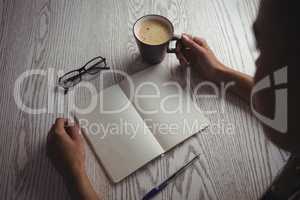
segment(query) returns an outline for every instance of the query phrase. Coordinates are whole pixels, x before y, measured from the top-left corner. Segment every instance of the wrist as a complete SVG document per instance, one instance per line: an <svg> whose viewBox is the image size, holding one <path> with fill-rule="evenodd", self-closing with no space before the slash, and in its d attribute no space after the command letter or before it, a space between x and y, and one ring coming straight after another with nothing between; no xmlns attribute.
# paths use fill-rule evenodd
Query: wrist
<svg viewBox="0 0 300 200"><path fill-rule="evenodd" d="M86 183L90 182L89 181L88 177L86 173L81 171L77 171L75 172L71 172L69 176L65 178L65 181L71 196L73 197L71 198L75 198L75 199L83 196L83 194Z"/></svg>
<svg viewBox="0 0 300 200"><path fill-rule="evenodd" d="M70 173L71 171L71 176L81 178L86 178L87 174L86 176L86 173L84 165L78 165L80 164L76 165L75 165L72 167L71 168Z"/></svg>
<svg viewBox="0 0 300 200"><path fill-rule="evenodd" d="M72 198L72 199L89 200L99 200L99 198L95 191L94 190L92 185L85 171L78 171L76 175L73 176L73 178L68 180L68 189Z"/></svg>
<svg viewBox="0 0 300 200"><path fill-rule="evenodd" d="M228 80L228 76L230 73L230 68L229 68L222 63L218 63L218 65L214 68L213 79L218 83L223 82Z"/></svg>
<svg viewBox="0 0 300 200"><path fill-rule="evenodd" d="M79 170L77 171L73 174L73 180L76 185L80 185L82 183L89 181L89 179L85 171Z"/></svg>

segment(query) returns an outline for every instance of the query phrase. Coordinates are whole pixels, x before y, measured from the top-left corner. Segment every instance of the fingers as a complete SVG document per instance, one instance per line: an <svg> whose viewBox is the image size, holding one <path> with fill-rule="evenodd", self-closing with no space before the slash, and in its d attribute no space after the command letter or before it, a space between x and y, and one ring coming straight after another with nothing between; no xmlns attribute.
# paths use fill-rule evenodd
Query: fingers
<svg viewBox="0 0 300 200"><path fill-rule="evenodd" d="M189 64L189 63L182 53L178 52L180 53L176 53L176 56L180 63L180 64L185 66Z"/></svg>
<svg viewBox="0 0 300 200"><path fill-rule="evenodd" d="M57 118L54 125L52 126L51 130L48 135L48 139L51 138L50 134L52 133L60 136L64 138L68 137L74 140L79 140L81 139L80 130L79 124L75 124L71 123L66 119L62 118Z"/></svg>
<svg viewBox="0 0 300 200"><path fill-rule="evenodd" d="M80 125L76 124L72 126L68 126L66 129L67 134L74 140L80 140L82 139L81 135L81 131L79 126Z"/></svg>
<svg viewBox="0 0 300 200"><path fill-rule="evenodd" d="M57 140L53 138L60 138L66 140L67 140L71 139L69 135L70 134L67 134L66 128L68 124L68 120L63 118L57 118L50 131L48 134L48 141L50 142L55 140Z"/></svg>
<svg viewBox="0 0 300 200"><path fill-rule="evenodd" d="M202 60L207 58L207 57L211 51L207 43L203 38L197 37L193 37L190 35L186 34L182 34L182 38L179 43L178 41L176 47L176 55L180 63L180 64L185 65L191 64L192 66L198 62L200 62L204 61Z"/></svg>
<svg viewBox="0 0 300 200"><path fill-rule="evenodd" d="M177 42L176 45L176 56L179 61L181 65L188 65L188 61L187 60L184 56L182 52L182 44L179 42Z"/></svg>

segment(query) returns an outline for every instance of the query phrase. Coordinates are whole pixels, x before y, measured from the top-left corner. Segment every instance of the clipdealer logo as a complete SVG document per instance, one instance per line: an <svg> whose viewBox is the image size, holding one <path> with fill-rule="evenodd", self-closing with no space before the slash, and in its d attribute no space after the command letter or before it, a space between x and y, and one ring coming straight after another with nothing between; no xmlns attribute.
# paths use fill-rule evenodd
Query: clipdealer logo
<svg viewBox="0 0 300 200"><path fill-rule="evenodd" d="M265 77L255 84L256 85L252 88L251 95L251 104L250 102L252 112L261 122L270 127L283 134L287 133L288 127L287 123L288 125L287 119L288 121L287 113L288 99L287 97L288 93L287 84L288 80L287 75L287 66L277 70L272 74L268 76ZM253 98L255 94L263 90L268 89L273 87L274 88L275 98L274 118L272 119L265 116L255 110L254 105ZM272 85L271 80L271 76L273 76L274 84L275 85Z"/></svg>
<svg viewBox="0 0 300 200"><path fill-rule="evenodd" d="M288 94L287 87L287 66L275 71L275 72L270 75L265 77L255 84L251 92L250 103L251 109L254 115L263 123L268 126L273 128L281 133L287 133L288 128L287 121L287 92ZM19 76L15 82L14 92L14 98L17 105L21 110L27 113L32 114L52 113L56 110L60 113L64 113L63 108L59 106L64 104L59 103L57 110L54 104L54 96L49 89L48 92L48 96L47 107L39 108L31 108L31 106L27 106L22 100L20 91L22 86L25 79L35 75L47 76L47 81L50 88L55 85L56 85L55 76L56 75L55 70L50 68L46 70L34 70L26 71ZM275 98L274 119L269 118L258 112L255 108L253 99L256 94L267 89L274 89ZM78 112L88 113L92 110L97 106L98 101L92 98L88 108L80 109L75 106L74 97L74 93L69 94L71 95L67 95L67 103ZM93 94L97 93L96 89L93 84L88 82L84 82L80 85L86 88ZM215 92L217 97L219 96L218 87L213 84L209 82L205 82L198 85L196 91L200 88L205 84L211 87ZM228 87L232 85L231 81L230 84L222 88L220 96L224 101ZM112 73L119 73L127 78L130 84L130 91L133 87L130 77L125 73L121 71L115 71ZM103 80L104 73L102 73L100 79ZM272 83L271 78L274 80L274 84ZM196 105L195 108L199 109ZM178 88L182 88L179 85ZM132 91L129 93L132 94Z"/></svg>

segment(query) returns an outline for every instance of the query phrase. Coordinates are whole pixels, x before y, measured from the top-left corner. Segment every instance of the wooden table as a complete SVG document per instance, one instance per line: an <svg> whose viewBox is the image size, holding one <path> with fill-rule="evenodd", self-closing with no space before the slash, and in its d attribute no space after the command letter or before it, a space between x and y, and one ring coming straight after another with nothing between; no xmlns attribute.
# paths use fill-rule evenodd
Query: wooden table
<svg viewBox="0 0 300 200"><path fill-rule="evenodd" d="M16 80L24 72L30 70L46 70L57 73L61 70L65 72L81 65L94 56L101 55L107 58L109 64L112 68L132 73L147 67L140 61L139 54L132 33L133 24L140 16L151 13L161 14L169 18L174 24L177 33L185 32L204 37L217 55L224 63L250 75L254 74L255 67L254 63L256 55L251 26L257 12L258 4L257 0L141 0L90 0L86 1L46 0L0 0L0 104L1 108L0 121L0 195L1 199L69 199L68 194L61 178L55 171L45 155L45 143L48 130L57 116L66 116L67 110L65 105L62 114L58 109L62 104L64 96L55 92L54 85L48 82L47 76L32 76L24 80L20 88L20 97L25 104L32 108L40 108L53 104L55 109L48 113L32 115L22 111L17 105L13 94ZM206 114L215 129L209 129L190 139L161 158L155 160L133 175L116 185L111 184L88 147L86 161L88 174L97 192L102 193L105 199L140 199L152 187L158 184L192 157L194 153L201 153L200 160L159 194L155 199L204 199L257 199L269 185L286 161L288 155L269 142L264 135L261 124L251 114L249 107L235 96L229 95L224 103L219 99L198 99L199 104L203 110L212 112ZM103 85L99 79L92 80L99 90L119 80L118 76L106 77ZM89 93L81 87L76 93L76 103L88 104ZM168 55L161 65L169 67L177 66L178 62L174 55Z"/></svg>

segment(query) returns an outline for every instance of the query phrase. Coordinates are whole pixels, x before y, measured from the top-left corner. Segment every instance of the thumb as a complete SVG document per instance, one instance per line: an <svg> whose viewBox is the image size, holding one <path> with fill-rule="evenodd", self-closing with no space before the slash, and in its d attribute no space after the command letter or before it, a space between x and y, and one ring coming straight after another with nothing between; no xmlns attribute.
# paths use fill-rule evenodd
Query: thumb
<svg viewBox="0 0 300 200"><path fill-rule="evenodd" d="M184 46L188 47L193 51L197 53L199 53L203 54L205 51L206 50L202 47L190 37L188 35L184 34L182 36L182 42Z"/></svg>
<svg viewBox="0 0 300 200"><path fill-rule="evenodd" d="M193 39L196 43L202 47L208 48L208 45L205 39L198 37L194 37Z"/></svg>

